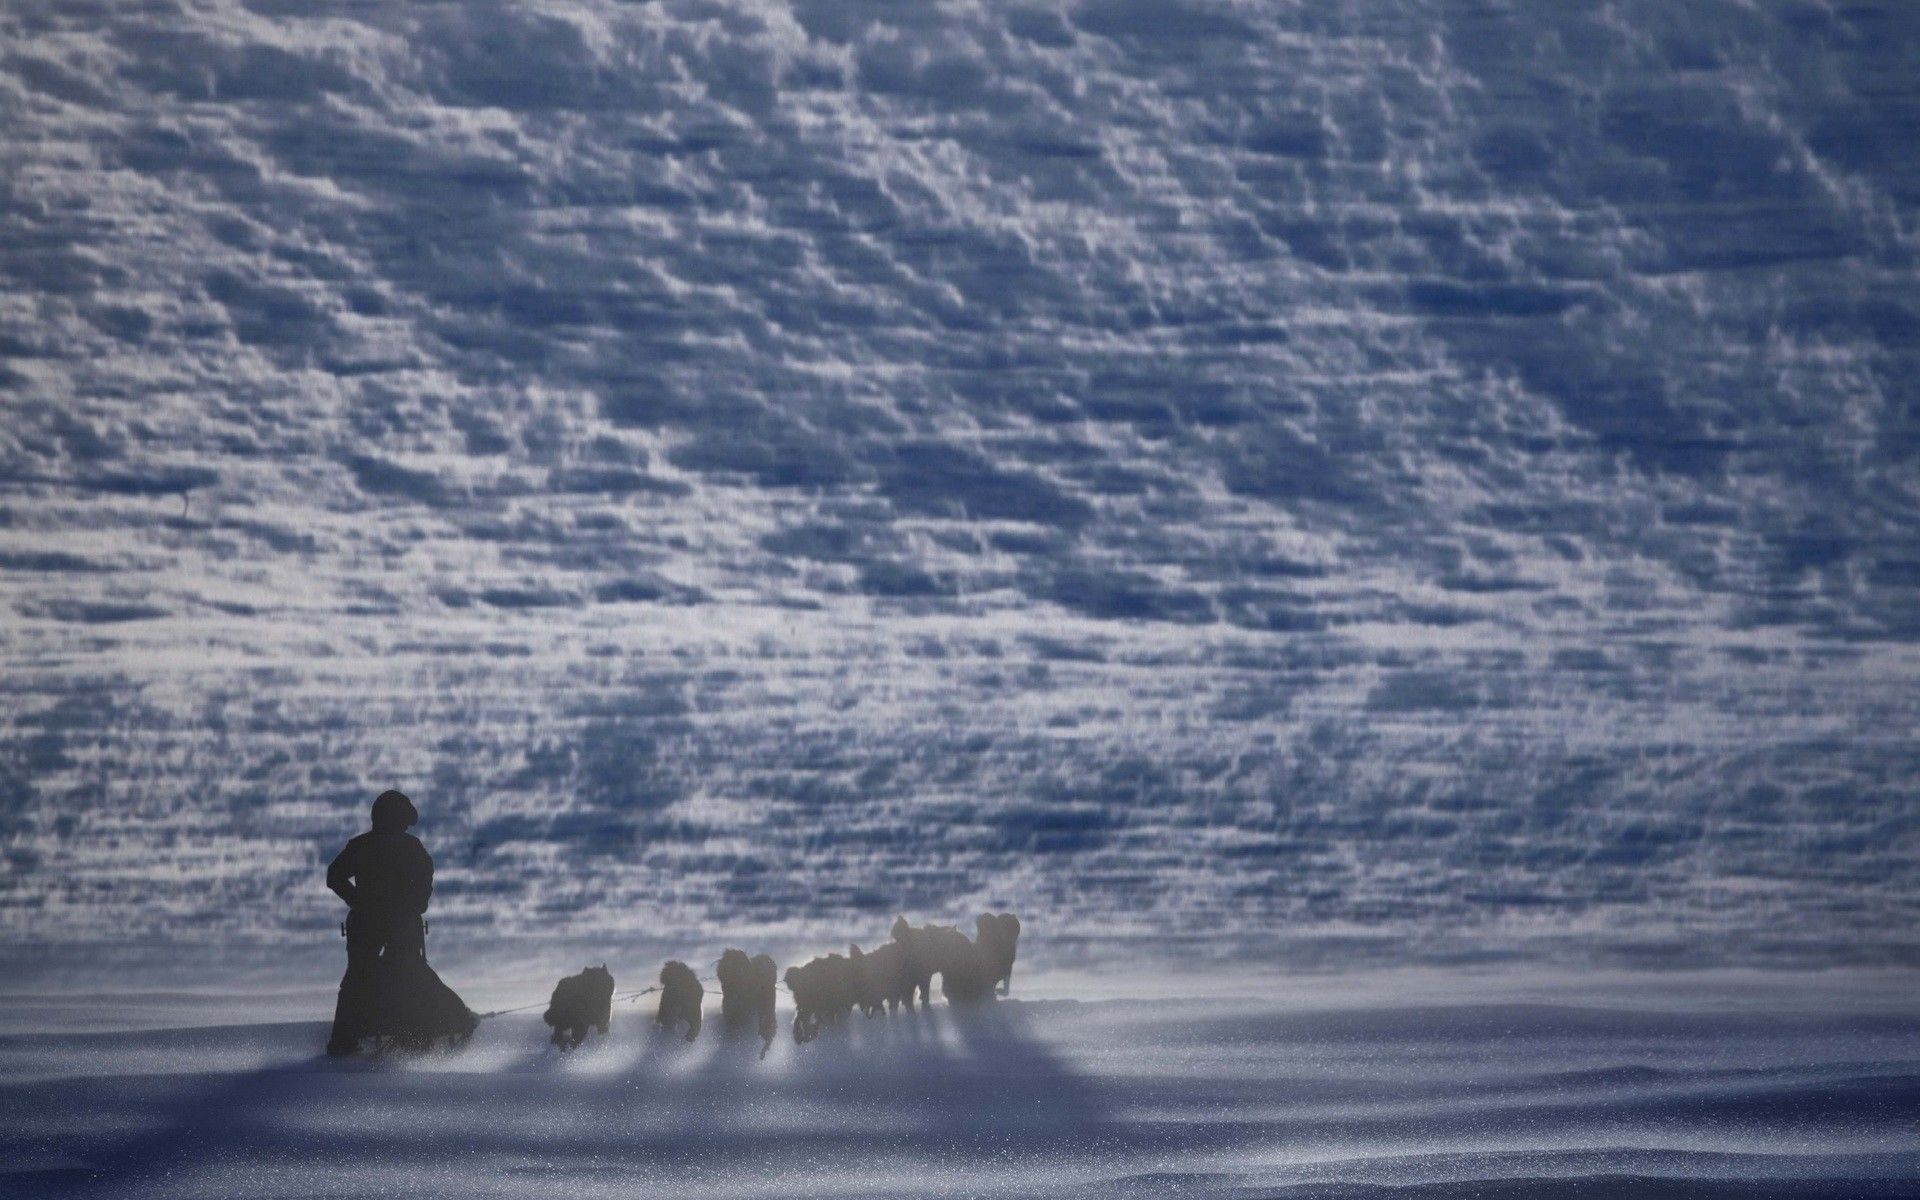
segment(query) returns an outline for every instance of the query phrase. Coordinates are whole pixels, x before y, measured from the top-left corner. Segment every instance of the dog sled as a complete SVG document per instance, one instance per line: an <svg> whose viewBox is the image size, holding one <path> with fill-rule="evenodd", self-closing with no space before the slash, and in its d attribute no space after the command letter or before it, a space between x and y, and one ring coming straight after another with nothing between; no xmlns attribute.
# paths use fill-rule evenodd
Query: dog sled
<svg viewBox="0 0 1920 1200"><path fill-rule="evenodd" d="M329 1053L337 1055L368 1048L376 1057L394 1053L413 1054L465 1046L481 1020L429 964L423 949L426 927L423 921L409 935L390 937L376 959L350 971L350 981L343 983L342 1010L347 1015L351 1045L330 1044Z"/></svg>
<svg viewBox="0 0 1920 1200"><path fill-rule="evenodd" d="M429 965L423 953L385 956L381 965L378 992L380 999L373 1023L373 1045L376 1056L394 1053L415 1054L443 1048L456 1049L468 1043L481 1020Z"/></svg>

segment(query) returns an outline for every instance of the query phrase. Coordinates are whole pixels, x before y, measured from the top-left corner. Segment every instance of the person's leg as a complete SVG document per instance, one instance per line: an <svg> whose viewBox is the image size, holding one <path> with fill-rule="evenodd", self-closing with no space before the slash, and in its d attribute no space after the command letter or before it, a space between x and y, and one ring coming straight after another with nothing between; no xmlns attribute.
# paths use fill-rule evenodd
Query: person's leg
<svg viewBox="0 0 1920 1200"><path fill-rule="evenodd" d="M327 1048L329 1055L339 1056L355 1053L361 1039L372 1032L376 998L377 973L385 939L383 932L350 916L347 923L348 965L340 985L332 1031Z"/></svg>
<svg viewBox="0 0 1920 1200"><path fill-rule="evenodd" d="M416 916L395 920L386 938L388 954L424 957L425 934L422 919Z"/></svg>
<svg viewBox="0 0 1920 1200"><path fill-rule="evenodd" d="M395 1037L401 1049L424 1050L443 1032L438 1016L438 980L427 966L424 953L424 932L418 916L396 917L388 916L374 997L375 1019L383 1032Z"/></svg>

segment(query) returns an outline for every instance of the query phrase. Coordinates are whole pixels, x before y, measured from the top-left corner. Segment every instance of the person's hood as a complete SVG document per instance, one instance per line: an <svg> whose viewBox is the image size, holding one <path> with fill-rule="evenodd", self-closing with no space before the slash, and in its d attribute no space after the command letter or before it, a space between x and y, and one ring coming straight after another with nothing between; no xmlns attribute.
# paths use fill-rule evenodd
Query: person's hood
<svg viewBox="0 0 1920 1200"><path fill-rule="evenodd" d="M418 822L419 814L409 798L399 791L390 790L381 794L375 801L372 808L372 827L375 832L403 832Z"/></svg>

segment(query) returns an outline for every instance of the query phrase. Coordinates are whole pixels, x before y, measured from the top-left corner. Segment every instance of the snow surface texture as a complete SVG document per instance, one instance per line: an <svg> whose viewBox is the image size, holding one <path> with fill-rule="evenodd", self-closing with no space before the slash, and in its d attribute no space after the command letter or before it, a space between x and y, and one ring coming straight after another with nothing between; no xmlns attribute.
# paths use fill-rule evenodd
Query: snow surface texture
<svg viewBox="0 0 1920 1200"><path fill-rule="evenodd" d="M324 1028L311 1023L0 1036L0 1192L13 1196L70 1194L173 1197L328 1196L801 1198L932 1197L1690 1197L1910 1196L1920 1165L1912 1124L1920 1105L1920 1015L1766 1007L1747 995L1734 1005L1614 1007L1435 1003L1297 1008L1251 1002L1004 1002L966 1021L944 1008L927 1017L855 1024L755 1061L755 1046L656 1035L624 1004L609 1037L567 1057L551 1049L535 1015L491 1021L464 1055L335 1067L312 1057ZM192 1000L174 996L175 1015L191 1020Z"/></svg>
<svg viewBox="0 0 1920 1200"><path fill-rule="evenodd" d="M636 938L836 940L854 928L1012 907L1053 944L1349 962L1518 955L1646 963L1914 963L1920 846L1920 379L1915 200L1920 198L1920 7L1909 3L977 2L186 3L8 0L0 18L0 958L15 969L205 951L238 970L293 942L336 954L320 869L384 786L412 792L440 866L441 957L565 936L597 960Z"/></svg>

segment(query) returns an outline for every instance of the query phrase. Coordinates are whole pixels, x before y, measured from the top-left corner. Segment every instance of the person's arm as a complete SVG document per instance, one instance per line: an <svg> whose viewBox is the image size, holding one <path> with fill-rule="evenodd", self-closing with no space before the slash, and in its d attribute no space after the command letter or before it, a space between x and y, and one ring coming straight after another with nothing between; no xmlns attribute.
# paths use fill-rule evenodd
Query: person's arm
<svg viewBox="0 0 1920 1200"><path fill-rule="evenodd" d="M425 850L423 846L419 846L418 862L412 881L412 898L414 902L414 911L423 915L429 907L432 892L434 865L430 853Z"/></svg>
<svg viewBox="0 0 1920 1200"><path fill-rule="evenodd" d="M327 886L334 892L352 909L356 904L357 890L354 881L356 870L354 847L351 841L330 864L326 876Z"/></svg>

